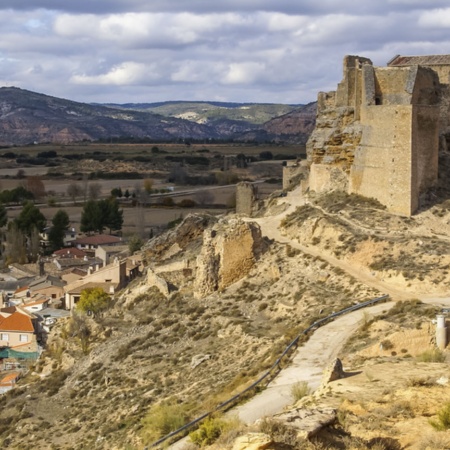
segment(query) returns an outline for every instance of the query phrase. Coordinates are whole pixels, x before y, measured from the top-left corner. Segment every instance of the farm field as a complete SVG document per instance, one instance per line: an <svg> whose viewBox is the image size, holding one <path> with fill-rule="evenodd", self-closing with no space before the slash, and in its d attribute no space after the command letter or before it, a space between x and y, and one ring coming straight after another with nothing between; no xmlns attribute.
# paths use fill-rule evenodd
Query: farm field
<svg viewBox="0 0 450 450"><path fill-rule="evenodd" d="M124 212L123 235L127 236L137 233L145 237L163 231L168 223L194 212L225 213L233 203L236 183L242 180L257 181L260 198L265 198L276 189L281 189L282 160L261 160L257 157L263 152L285 155L291 158L300 154L302 149L297 146L284 147L255 145L195 144L188 146L181 144L82 144L69 146L39 145L0 150L0 190L11 190L20 186L25 186L29 177L37 177L43 183L45 194L35 201L49 223L58 209L64 209L68 213L72 226L79 230L82 207L87 195L78 196L75 200L68 195L69 186L75 183L87 191L91 185L96 184L98 198L107 198L115 187L132 194L145 191L145 181L151 178L152 194L145 200L146 206L132 206L132 200L119 199ZM232 166L223 171L224 157L244 153L249 159L246 167ZM171 173L182 169L191 181L185 184L170 179ZM195 185L197 178L208 176L218 177L219 184ZM41 158L48 152L56 152L57 156L35 164L27 163L27 158ZM20 214L21 206L8 206L8 218L13 219ZM193 200L197 205L188 209L175 206L185 199ZM192 164L169 158L178 155L193 156ZM172 197L174 206L160 207L161 200L167 196ZM108 177L97 177L92 174L107 173ZM162 190L166 190L164 197L157 193ZM263 181L269 179L269 184Z"/></svg>

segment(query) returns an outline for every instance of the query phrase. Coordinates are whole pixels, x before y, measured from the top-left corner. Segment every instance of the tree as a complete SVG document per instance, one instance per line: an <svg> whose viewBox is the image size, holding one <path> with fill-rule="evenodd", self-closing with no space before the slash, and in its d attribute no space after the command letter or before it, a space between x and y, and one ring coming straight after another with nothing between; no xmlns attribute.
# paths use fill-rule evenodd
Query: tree
<svg viewBox="0 0 450 450"><path fill-rule="evenodd" d="M79 314L76 310L73 311L69 322L67 328L68 335L72 337L77 337L80 341L80 343L83 353L87 354L89 350L89 339L91 335L91 331L88 325L86 316L83 314Z"/></svg>
<svg viewBox="0 0 450 450"><path fill-rule="evenodd" d="M46 227L46 219L39 209L32 202L28 201L24 205L20 214L15 220L18 227L26 236L30 237L34 227L40 232Z"/></svg>
<svg viewBox="0 0 450 450"><path fill-rule="evenodd" d="M4 237L3 239L4 233L3 229L2 231L1 229L7 224L8 217L7 219L7 211L5 207L0 203L0 256L3 252L3 245Z"/></svg>
<svg viewBox="0 0 450 450"><path fill-rule="evenodd" d="M93 315L95 317L103 312L109 305L111 299L109 295L100 288L96 287L97 288L88 288L83 290L80 295L80 298L77 304L77 310L86 314L89 310Z"/></svg>
<svg viewBox="0 0 450 450"><path fill-rule="evenodd" d="M35 227L33 227L29 236L28 237L27 242L28 258L28 262L35 262L38 260L39 254L41 248L40 243L40 235L38 229Z"/></svg>
<svg viewBox="0 0 450 450"><path fill-rule="evenodd" d="M144 180L144 189L149 195L152 191L153 186L153 182L152 180L147 178L147 179Z"/></svg>
<svg viewBox="0 0 450 450"><path fill-rule="evenodd" d="M6 244L5 249L6 263L9 264L14 263L18 263L22 264L27 262L26 253L26 245L25 236L14 221L9 223L8 229L6 233Z"/></svg>
<svg viewBox="0 0 450 450"><path fill-rule="evenodd" d="M273 155L271 151L264 151L259 154L260 161L261 160L271 160L273 159Z"/></svg>
<svg viewBox="0 0 450 450"><path fill-rule="evenodd" d="M7 223L7 211L3 204L0 203L0 228L4 227Z"/></svg>
<svg viewBox="0 0 450 450"><path fill-rule="evenodd" d="M118 201L114 198L99 201L105 203L102 207L106 214L105 215L106 221L105 219L104 225L110 229L110 233L113 231L118 231L122 229L123 223L123 210L120 210Z"/></svg>
<svg viewBox="0 0 450 450"><path fill-rule="evenodd" d="M89 189L89 199L93 200L97 200L99 198L102 189L100 184L98 183L90 183L89 186L88 191Z"/></svg>
<svg viewBox="0 0 450 450"><path fill-rule="evenodd" d="M65 232L69 229L70 220L68 215L66 211L59 209L55 214L52 219L52 225L51 229L49 233L49 237L50 249L53 251L60 249L64 246L64 242Z"/></svg>
<svg viewBox="0 0 450 450"><path fill-rule="evenodd" d="M33 195L35 199L39 199L45 196L46 193L45 186L40 176L28 176L26 182L26 189L33 194Z"/></svg>
<svg viewBox="0 0 450 450"><path fill-rule="evenodd" d="M84 204L81 216L80 229L84 233L97 232L102 233L104 228L103 224L102 213L99 206L98 202L94 200L90 200Z"/></svg>
<svg viewBox="0 0 450 450"><path fill-rule="evenodd" d="M143 245L143 241L142 240L139 236L135 234L129 238L128 243L129 251L131 255L140 250Z"/></svg>
<svg viewBox="0 0 450 450"><path fill-rule="evenodd" d="M67 193L74 203L75 205L76 198L82 195L82 190L79 184L78 184L74 182L72 183L70 183L67 188Z"/></svg>
<svg viewBox="0 0 450 450"><path fill-rule="evenodd" d="M103 233L105 228L109 228L110 232L114 231L118 231L122 229L123 221L123 210L119 210L119 204L116 198L111 198L107 199L103 199L98 201L92 200L87 201L83 208L80 227L81 231L88 233L93 232Z"/></svg>
<svg viewBox="0 0 450 450"><path fill-rule="evenodd" d="M123 195L122 189L120 187L118 188L113 188L111 191L111 196L121 198ZM129 197L129 192L128 195Z"/></svg>

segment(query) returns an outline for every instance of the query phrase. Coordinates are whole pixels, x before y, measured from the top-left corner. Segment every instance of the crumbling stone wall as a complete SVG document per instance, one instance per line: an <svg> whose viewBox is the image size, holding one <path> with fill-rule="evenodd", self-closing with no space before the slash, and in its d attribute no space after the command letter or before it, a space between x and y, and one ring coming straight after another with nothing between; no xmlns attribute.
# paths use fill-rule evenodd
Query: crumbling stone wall
<svg viewBox="0 0 450 450"><path fill-rule="evenodd" d="M258 193L257 186L249 182L242 182L237 184L236 191L236 213L244 215L248 217L252 217L256 201L258 197Z"/></svg>
<svg viewBox="0 0 450 450"><path fill-rule="evenodd" d="M202 297L216 291L220 291L248 274L260 254L264 251L265 243L262 237L259 225L252 222L245 222L239 219L227 220L223 219L211 228L204 231L203 244L202 249L197 259L197 268L195 282L195 292L198 297Z"/></svg>
<svg viewBox="0 0 450 450"><path fill-rule="evenodd" d="M318 94L318 115L315 129L307 144L308 161L310 165L309 189L319 192L336 189L359 194L377 199L391 211L404 215L410 215L418 209L420 194L436 183L438 171L439 136L443 132L442 124L447 122L440 119L443 112L442 103L448 88L440 84L438 75L432 68L417 66L379 68L373 66L370 60L356 56L347 56L344 60L344 76L336 92Z"/></svg>

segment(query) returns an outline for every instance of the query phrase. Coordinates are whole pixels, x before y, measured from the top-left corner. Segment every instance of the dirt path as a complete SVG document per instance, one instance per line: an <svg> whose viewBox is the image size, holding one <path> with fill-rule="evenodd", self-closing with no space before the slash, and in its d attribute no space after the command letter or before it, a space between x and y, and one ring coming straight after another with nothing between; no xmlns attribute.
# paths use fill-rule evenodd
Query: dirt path
<svg viewBox="0 0 450 450"><path fill-rule="evenodd" d="M320 385L323 371L338 355L340 351L349 338L368 317L377 315L391 308L396 303L390 302L380 304L363 310L353 312L343 316L316 330L309 340L299 348L289 366L281 371L275 380L262 392L246 403L234 409L231 414L236 414L244 422L250 424L263 417L270 416L280 412L287 406L294 403L291 392L292 385L300 381L306 381L312 390L316 390Z"/></svg>
<svg viewBox="0 0 450 450"><path fill-rule="evenodd" d="M265 390L244 404L232 409L228 414L237 416L244 422L250 424L261 418L279 413L287 406L294 402L291 393L292 385L300 381L306 381L312 390L317 389L320 384L323 371L332 360L336 358L346 342L350 337L367 318L367 314L375 316L392 307L396 303L391 301L345 315L325 325L314 332L308 341L298 348L293 359L288 367L282 370L276 378L269 384ZM341 269L361 282L380 291L385 294L389 294L393 300L400 300L411 299L411 294L404 292L401 287L377 278L361 268L346 262L325 254L313 247L307 247L283 235L279 229L279 224L283 218L305 203L299 192L294 191L280 201L288 204L287 208L279 215L248 220L257 222L260 226L263 235L280 243L286 243L312 256L316 256ZM426 296L417 296L424 302L441 306L450 306L450 296L441 297L431 293ZM182 450L189 438L184 438L168 448L176 450Z"/></svg>

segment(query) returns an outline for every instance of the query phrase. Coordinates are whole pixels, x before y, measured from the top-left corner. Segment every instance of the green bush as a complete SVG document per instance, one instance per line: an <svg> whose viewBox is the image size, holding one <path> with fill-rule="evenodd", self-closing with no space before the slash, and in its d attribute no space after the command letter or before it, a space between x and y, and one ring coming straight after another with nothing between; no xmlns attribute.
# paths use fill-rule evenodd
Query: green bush
<svg viewBox="0 0 450 450"><path fill-rule="evenodd" d="M204 447L212 444L218 440L222 436L228 433L236 434L232 432L238 432L241 428L241 422L236 418L225 419L220 417L209 417L202 423L198 429L190 433L189 436L192 442L200 447Z"/></svg>
<svg viewBox="0 0 450 450"><path fill-rule="evenodd" d="M445 360L445 354L439 349L432 349L426 351L422 353L417 356L417 360L421 362L444 362Z"/></svg>
<svg viewBox="0 0 450 450"><path fill-rule="evenodd" d="M180 428L188 422L189 418L185 408L177 404L161 404L152 408L142 420L142 434L143 440L147 443L151 443L168 434Z"/></svg>
<svg viewBox="0 0 450 450"><path fill-rule="evenodd" d="M446 403L442 408L442 409L437 412L437 420L431 420L429 421L430 423L433 427L434 428L439 431L444 431L450 429L450 403Z"/></svg>

